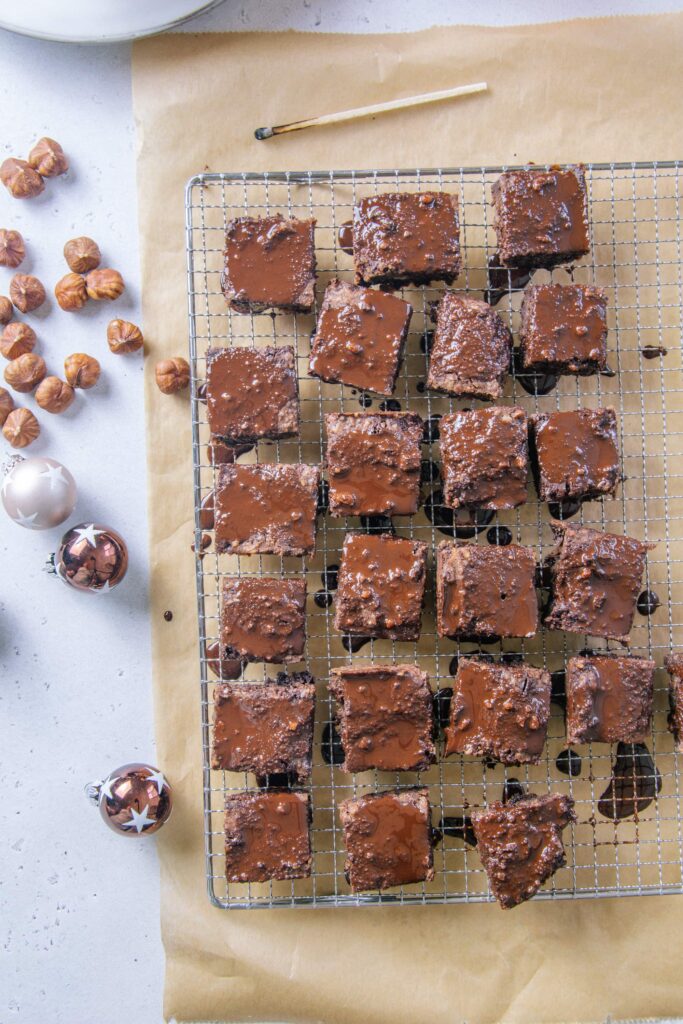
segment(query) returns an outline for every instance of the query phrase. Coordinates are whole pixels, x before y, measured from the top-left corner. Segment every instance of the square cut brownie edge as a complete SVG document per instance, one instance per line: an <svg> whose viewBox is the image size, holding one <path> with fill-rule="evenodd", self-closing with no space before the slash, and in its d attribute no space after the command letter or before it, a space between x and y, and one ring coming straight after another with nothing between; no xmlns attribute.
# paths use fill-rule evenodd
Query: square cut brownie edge
<svg viewBox="0 0 683 1024"><path fill-rule="evenodd" d="M375 515L411 515L417 512L420 493L421 445L424 423L418 414L406 412L361 413L326 414L327 449L326 460L329 485L329 509L332 516Z"/></svg>
<svg viewBox="0 0 683 1024"><path fill-rule="evenodd" d="M206 392L208 421L212 436L235 445L255 442L260 439L276 440L293 436L299 433L299 403L295 353L291 345L278 348L268 347L260 349L247 347L211 348L206 352L207 378Z"/></svg>
<svg viewBox="0 0 683 1024"><path fill-rule="evenodd" d="M313 307L316 276L316 262L314 242L315 219L300 220L276 215L262 218L248 217L237 218L229 222L226 229L225 265L222 279L222 289L230 308L239 313L259 313L271 308L291 312L309 312Z"/></svg>
<svg viewBox="0 0 683 1024"><path fill-rule="evenodd" d="M341 767L343 771L353 773L376 769L382 771L425 771L436 759L433 735L433 703L427 675L414 665L357 665L331 669L329 688L339 705L337 721L345 759Z"/></svg>
<svg viewBox="0 0 683 1024"><path fill-rule="evenodd" d="M303 656L306 637L306 579L287 579L243 576L224 578L221 611L221 642L228 658L269 663L281 663L300 660Z"/></svg>
<svg viewBox="0 0 683 1024"><path fill-rule="evenodd" d="M643 741L649 732L652 719L655 663L647 659L606 654L574 657L568 659L566 673L566 728L568 745L594 742L611 743L635 743Z"/></svg>
<svg viewBox="0 0 683 1024"><path fill-rule="evenodd" d="M486 302L447 291L438 304L434 339L429 358L427 385L429 389L455 396L495 400L501 397L505 379L509 371L512 346L512 335L499 315Z"/></svg>
<svg viewBox="0 0 683 1024"><path fill-rule="evenodd" d="M340 816L343 828L347 855L345 866L350 886L353 892L387 888L431 880L434 876L432 838L428 789L408 789L396 792L387 791L344 800L340 805Z"/></svg>
<svg viewBox="0 0 683 1024"><path fill-rule="evenodd" d="M522 370L548 372L563 375L592 375L606 369L607 363L607 301L605 292L601 289L579 284L542 284L529 286L524 293L521 310L521 320L519 333Z"/></svg>
<svg viewBox="0 0 683 1024"><path fill-rule="evenodd" d="M580 409L536 414L530 417L532 444L532 463L539 500L549 502L560 502L570 499L586 500L614 496L621 478L615 409Z"/></svg>
<svg viewBox="0 0 683 1024"><path fill-rule="evenodd" d="M526 503L529 460L527 415L521 407L496 406L489 408L457 412L443 417L440 422L440 447L442 463L444 504L453 508L508 509Z"/></svg>
<svg viewBox="0 0 683 1024"><path fill-rule="evenodd" d="M312 862L310 835L311 808L309 794L301 791L281 791L271 790L260 792L243 792L227 795L225 807L225 841L226 877L229 882L259 882L310 877Z"/></svg>

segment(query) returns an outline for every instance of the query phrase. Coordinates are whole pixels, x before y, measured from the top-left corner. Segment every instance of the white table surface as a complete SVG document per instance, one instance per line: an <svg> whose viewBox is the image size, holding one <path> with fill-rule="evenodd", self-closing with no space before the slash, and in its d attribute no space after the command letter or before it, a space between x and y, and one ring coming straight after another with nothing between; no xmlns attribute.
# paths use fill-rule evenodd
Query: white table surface
<svg viewBox="0 0 683 1024"><path fill-rule="evenodd" d="M89 351L102 361L103 379L62 417L39 416L44 432L29 452L58 458L74 472L81 493L73 520L102 521L121 531L130 545L130 569L124 586L101 598L75 592L42 572L43 562L59 541L61 529L38 534L15 526L0 512L0 829L3 849L0 876L0 1024L159 1024L164 957L159 934L159 886L154 839L121 839L106 828L83 794L83 784L130 760L154 760L150 675L145 456L141 355L113 356L106 347L105 325L113 315L139 320L137 223L129 45L71 47L0 33L0 107L3 127L0 157L25 154L34 140L46 133L60 141L72 160L69 176L49 182L42 197L22 204L0 194L0 226L16 227L25 235L29 256L22 269L35 273L50 287L67 270L60 252L66 239L83 233L94 237L103 249L104 263L120 269L127 283L126 295L114 305L91 304L78 315L62 313L52 300L46 316L32 317L48 367L59 375L64 356L74 351ZM357 32L411 30L441 23L514 23L563 17L678 10L682 2L573 0L510 2L448 0L227 0L224 6L190 23L191 30L295 29ZM0 294L6 293L10 272L0 268ZM0 440L0 463L9 448Z"/></svg>

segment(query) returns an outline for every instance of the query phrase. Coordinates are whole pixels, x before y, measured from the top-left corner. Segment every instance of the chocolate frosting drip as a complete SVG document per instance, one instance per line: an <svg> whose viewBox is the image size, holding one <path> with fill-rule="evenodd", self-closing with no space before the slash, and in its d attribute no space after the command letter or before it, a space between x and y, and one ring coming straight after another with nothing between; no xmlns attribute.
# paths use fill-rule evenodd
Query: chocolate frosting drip
<svg viewBox="0 0 683 1024"><path fill-rule="evenodd" d="M655 662L646 659L605 655L593 655L589 657L571 657L567 663L566 684L566 701L567 743L572 744L594 742L613 743L643 741L650 730L652 714Z"/></svg>

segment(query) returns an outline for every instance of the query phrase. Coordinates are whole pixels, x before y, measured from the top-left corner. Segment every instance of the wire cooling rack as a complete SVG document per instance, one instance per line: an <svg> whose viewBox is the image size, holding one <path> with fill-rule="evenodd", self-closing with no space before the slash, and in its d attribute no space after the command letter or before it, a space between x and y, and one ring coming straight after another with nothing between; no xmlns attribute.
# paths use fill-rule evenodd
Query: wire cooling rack
<svg viewBox="0 0 683 1024"><path fill-rule="evenodd" d="M345 532L366 528L357 520L319 515L314 558L218 557L212 544L197 559L206 863L209 898L218 907L468 902L491 899L477 850L462 840L458 827L473 809L499 799L513 778L534 793L561 792L573 797L578 821L565 832L567 861L536 898L587 897L681 892L683 888L683 819L681 811L681 763L666 727L667 678L662 667L665 653L683 647L683 385L680 344L683 273L681 254L681 163L589 165L586 169L592 241L591 253L574 266L535 272L532 280L599 284L609 300L609 375L563 378L546 394L549 381L510 375L502 402L522 405L528 412L612 405L617 412L625 480L615 500L585 503L572 521L658 543L648 558L645 585L661 602L652 615L637 614L632 634L632 653L656 659L655 722L647 746L662 782L660 791L634 814L614 822L600 799L612 779L618 749L600 743L577 748L576 775L567 775L562 707L553 703L547 744L540 765L508 769L469 758L442 758L428 772L346 774L329 761L329 737L335 709L326 685L331 667L352 663L413 662L428 672L435 693L452 686L455 655L480 651L498 658L521 652L530 663L560 673L568 657L581 649L622 648L602 641L542 629L532 641L508 641L480 648L438 638L434 620L434 550L444 535L439 526L438 482L423 484L428 511L394 521L398 535L425 540L431 549L427 599L420 643L372 641L352 655L334 628L334 576ZM352 258L341 249L338 233L361 197L387 191L445 190L457 194L460 203L463 268L454 290L481 297L488 287L487 265L497 250L490 203L491 185L503 168L197 175L187 185L186 208L192 397L196 551L207 532L200 507L216 484L217 471L208 458L209 435L203 393L207 349L212 346L290 344L297 352L302 428L299 438L257 445L239 461L322 463L325 449L324 413L382 408L382 398L308 377L309 340L317 315L240 315L228 311L220 286L226 223L235 216L276 214L317 218L318 304L330 278L353 279ZM225 883L223 816L226 793L257 787L254 777L210 770L213 689L216 682L209 665L219 638L219 596L222 577L226 573L307 576L307 661L288 669L312 671L318 685L313 767L311 780L313 871L309 879L263 884ZM339 801L361 793L418 784L429 788L433 825L451 824L436 846L434 881L376 894L352 895L344 876L345 851L338 813ZM394 400L436 426L438 416L468 404L425 391L431 308L443 289L437 286L402 290L415 309ZM538 502L530 484L528 504L471 527L471 543L486 544L496 539L495 527L507 527L514 541L533 547L540 563L553 547L549 507ZM521 293L520 283L504 271L497 309L517 334ZM439 463L437 429L424 444L425 480ZM243 673L246 681L274 674L254 664ZM645 788L655 792L653 769L644 758ZM626 783L633 780L636 760L626 752Z"/></svg>

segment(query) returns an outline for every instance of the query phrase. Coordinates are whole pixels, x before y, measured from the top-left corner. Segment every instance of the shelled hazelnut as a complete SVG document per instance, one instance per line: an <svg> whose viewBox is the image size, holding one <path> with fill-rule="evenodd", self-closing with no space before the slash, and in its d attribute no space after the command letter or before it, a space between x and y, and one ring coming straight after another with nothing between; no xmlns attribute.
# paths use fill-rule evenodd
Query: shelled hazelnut
<svg viewBox="0 0 683 1024"><path fill-rule="evenodd" d="M123 293L125 285L119 272L110 268L100 268L90 271L87 275L85 280L88 297L94 300L115 300Z"/></svg>
<svg viewBox="0 0 683 1024"><path fill-rule="evenodd" d="M156 384L163 394L173 394L184 389L189 385L190 377L190 368L188 362L180 356L157 362L155 369Z"/></svg>
<svg viewBox="0 0 683 1024"><path fill-rule="evenodd" d="M140 328L130 322L120 319L113 319L107 327L107 339L111 351L116 354L124 354L134 352L143 347L144 339Z"/></svg>
<svg viewBox="0 0 683 1024"><path fill-rule="evenodd" d="M47 376L39 384L35 394L36 401L41 408L50 413L59 414L66 410L73 402L75 395L73 387L68 383L55 376Z"/></svg>
<svg viewBox="0 0 683 1024"><path fill-rule="evenodd" d="M85 279L77 273L68 273L57 282L54 289L54 293L59 306L64 310L69 311L82 308L86 304L88 296L86 286Z"/></svg>
<svg viewBox="0 0 683 1024"><path fill-rule="evenodd" d="M95 241L85 235L69 240L64 247L64 257L71 270L76 273L84 274L98 267L101 260L101 253Z"/></svg>
<svg viewBox="0 0 683 1024"><path fill-rule="evenodd" d="M61 175L68 170L69 164L66 156L60 144L49 137L43 137L34 145L29 154L28 161L32 168L43 177L53 177Z"/></svg>
<svg viewBox="0 0 683 1024"><path fill-rule="evenodd" d="M8 442L15 448L23 448L34 442L40 434L40 426L34 414L26 408L17 408L9 413L2 428L3 434Z"/></svg>
<svg viewBox="0 0 683 1024"><path fill-rule="evenodd" d="M32 352L36 342L36 334L29 325L18 321L14 321L5 327L0 338L0 354L9 360L13 360L24 354Z"/></svg>
<svg viewBox="0 0 683 1024"><path fill-rule="evenodd" d="M0 425L4 424L9 414L14 408L14 402L10 393L4 388L0 388Z"/></svg>
<svg viewBox="0 0 683 1024"><path fill-rule="evenodd" d="M5 296L0 296L0 325L5 325L10 322L14 314L14 308L10 299Z"/></svg>
<svg viewBox="0 0 683 1024"><path fill-rule="evenodd" d="M64 364L66 381L74 388L86 390L92 388L98 381L101 370L99 362L95 358L83 353L74 353L66 358Z"/></svg>
<svg viewBox="0 0 683 1024"><path fill-rule="evenodd" d="M31 198L41 194L45 187L43 179L33 167L26 161L11 157L4 160L0 167L0 179L12 196L19 199Z"/></svg>
<svg viewBox="0 0 683 1024"><path fill-rule="evenodd" d="M45 302L46 296L45 288L36 276L22 274L16 274L11 278L9 290L11 299L15 307L23 313L31 312L38 308Z"/></svg>
<svg viewBox="0 0 683 1024"><path fill-rule="evenodd" d="M44 360L39 356L33 353L26 353L8 363L4 372L5 380L13 390L23 393L27 393L33 390L46 376L46 365Z"/></svg>
<svg viewBox="0 0 683 1024"><path fill-rule="evenodd" d="M0 266L14 269L19 266L25 257L25 244L23 238L19 232L15 230L2 228L0 231Z"/></svg>

